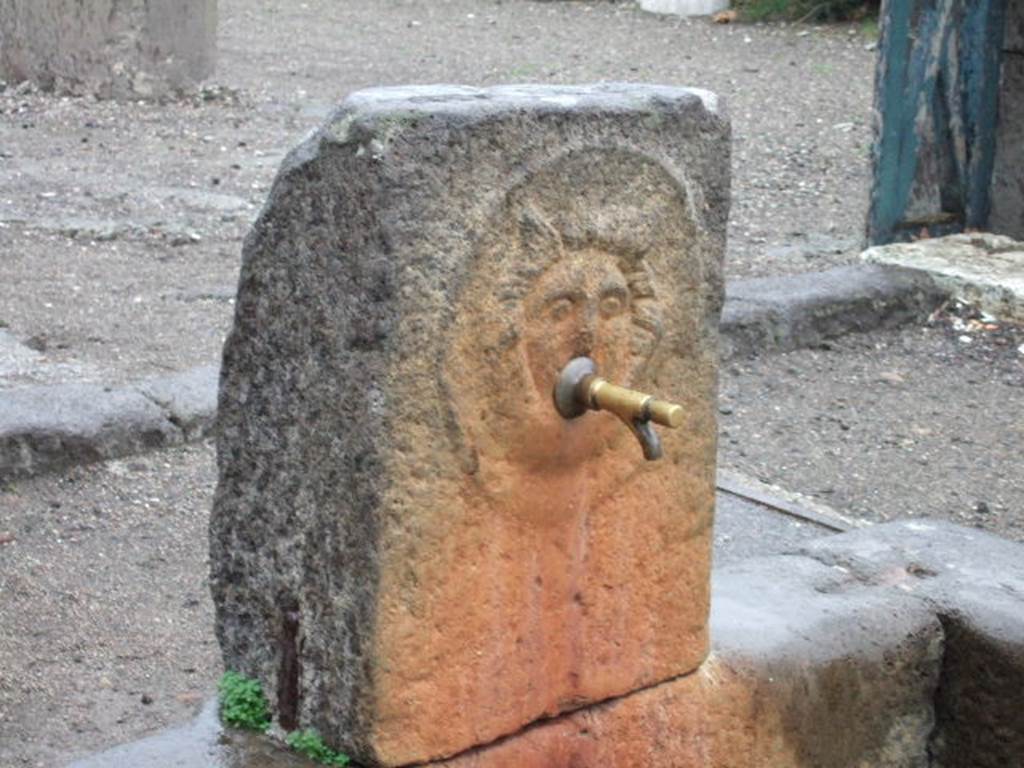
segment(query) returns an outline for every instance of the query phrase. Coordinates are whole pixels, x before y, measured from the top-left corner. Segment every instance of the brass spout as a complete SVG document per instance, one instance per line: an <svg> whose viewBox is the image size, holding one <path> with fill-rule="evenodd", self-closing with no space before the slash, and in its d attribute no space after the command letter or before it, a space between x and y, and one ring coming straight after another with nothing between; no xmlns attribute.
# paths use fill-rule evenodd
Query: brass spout
<svg viewBox="0 0 1024 768"><path fill-rule="evenodd" d="M637 438L647 460L656 460L662 457L661 441L651 422L657 423L670 428L677 428L682 424L684 416L682 406L658 399L650 395L613 384L597 376L596 364L588 357L579 357L570 361L561 372L554 388L554 399L556 408L563 417L569 419L578 417L588 410L606 410L618 416Z"/></svg>

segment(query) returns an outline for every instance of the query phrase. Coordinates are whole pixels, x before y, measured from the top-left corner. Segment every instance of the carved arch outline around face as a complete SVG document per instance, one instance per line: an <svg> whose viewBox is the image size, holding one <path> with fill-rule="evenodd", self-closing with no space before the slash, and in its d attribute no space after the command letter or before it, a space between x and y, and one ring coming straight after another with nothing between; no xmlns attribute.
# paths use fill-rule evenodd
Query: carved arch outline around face
<svg viewBox="0 0 1024 768"><path fill-rule="evenodd" d="M570 151L527 174L503 196L476 246L460 291L440 376L451 402L461 452L467 456L467 466L476 467L482 459L516 463L575 462L607 449L613 438L595 434L591 444L567 452L558 446L563 425L551 405L549 390L563 357L581 354L595 357L608 377L637 387L654 373L664 346L672 347L681 325L693 319L681 294L700 281L699 260L693 257L698 230L692 198L679 174L670 172L658 160L631 150L596 148ZM550 316L536 310L546 306L544 288L556 299L579 304L575 321L556 328ZM601 301L619 291L624 312L603 312Z"/></svg>

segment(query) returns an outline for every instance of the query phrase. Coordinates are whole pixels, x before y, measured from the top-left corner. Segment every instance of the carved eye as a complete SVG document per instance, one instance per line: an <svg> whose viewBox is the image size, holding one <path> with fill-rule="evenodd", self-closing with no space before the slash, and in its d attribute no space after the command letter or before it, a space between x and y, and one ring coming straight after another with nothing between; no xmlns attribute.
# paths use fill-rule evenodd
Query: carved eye
<svg viewBox="0 0 1024 768"><path fill-rule="evenodd" d="M551 320L557 322L565 319L569 317L573 310L573 302L571 298L567 297L560 297L551 302L549 306L548 313Z"/></svg>
<svg viewBox="0 0 1024 768"><path fill-rule="evenodd" d="M604 295L600 301L600 312L603 317L608 318L622 314L626 308L626 302L624 297L616 293Z"/></svg>

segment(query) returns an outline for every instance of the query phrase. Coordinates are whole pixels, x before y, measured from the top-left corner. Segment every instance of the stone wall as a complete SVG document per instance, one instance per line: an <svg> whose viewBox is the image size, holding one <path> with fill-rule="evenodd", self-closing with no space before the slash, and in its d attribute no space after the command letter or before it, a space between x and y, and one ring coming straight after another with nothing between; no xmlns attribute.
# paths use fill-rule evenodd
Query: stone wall
<svg viewBox="0 0 1024 768"><path fill-rule="evenodd" d="M0 0L0 77L10 82L33 81L44 89L94 94L113 98L156 97L187 87L213 73L215 62L217 13L217 0L4 0Z"/></svg>
<svg viewBox="0 0 1024 768"><path fill-rule="evenodd" d="M1002 66L1000 97L1000 120L997 132L996 159L992 182L992 204L990 226L991 231L1024 240L1024 2L1010 2L1008 7Z"/></svg>

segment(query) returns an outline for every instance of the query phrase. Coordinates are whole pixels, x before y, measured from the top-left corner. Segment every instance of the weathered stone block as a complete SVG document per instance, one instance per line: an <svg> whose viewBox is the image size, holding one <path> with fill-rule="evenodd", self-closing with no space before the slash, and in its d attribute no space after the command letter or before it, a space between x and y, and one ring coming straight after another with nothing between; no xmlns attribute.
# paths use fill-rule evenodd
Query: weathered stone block
<svg viewBox="0 0 1024 768"><path fill-rule="evenodd" d="M929 740L934 724L933 700L941 669L942 627L923 601L861 582L858 578L803 557L775 557L750 560L716 573L712 626L714 653L696 673L536 725L512 737L441 763L447 768L741 768L839 768L847 765L880 768L924 768L929 765Z"/></svg>
<svg viewBox="0 0 1024 768"><path fill-rule="evenodd" d="M890 558L890 544L916 547L919 536L888 526L874 526L863 533L831 537L840 552L854 542L858 551L882 555L887 562L880 573L787 555L744 559L715 571L711 628L715 650L696 672L617 698L533 724L519 732L435 765L457 768L851 768L926 768L934 758L935 734L944 728L936 719L935 703L960 693L958 687L948 692L949 641L931 603L913 594L917 588L940 582L902 555ZM219 727L215 706L207 706L192 725L119 747L71 766L77 768L151 767L210 768L310 765L281 753L277 744L264 736ZM963 712L981 719L960 721L959 734L990 743L984 752L964 748L950 767L1017 765L1020 730L990 731L991 713L973 705ZM1007 695L990 703L1000 716L1019 715L1019 676L996 680L988 669L980 682L1006 687ZM976 594L978 598L998 580L998 568ZM997 546L995 563L1004 565L1006 546ZM955 602L957 589L948 581L943 591ZM999 754L1004 762L988 761Z"/></svg>
<svg viewBox="0 0 1024 768"><path fill-rule="evenodd" d="M997 318L1024 323L1024 244L1003 236L986 233L970 233L869 248L861 254L862 261L917 271L928 277L940 291L974 304Z"/></svg>
<svg viewBox="0 0 1024 768"><path fill-rule="evenodd" d="M245 248L234 327L225 349L219 413L220 479L211 524L212 583L226 665L262 679L283 726L310 726L363 762L396 765L447 756L514 732L530 723L694 670L707 653L708 580L714 491L717 322L722 299L721 265L728 203L729 125L709 93L651 86L605 85L592 87L400 88L359 92L287 159ZM606 378L681 402L688 413L682 429L663 433L665 459L645 463L634 437L611 416L595 412L567 422L554 409L551 390L560 367L581 353L595 358Z"/></svg>
<svg viewBox="0 0 1024 768"><path fill-rule="evenodd" d="M29 80L47 89L63 89L109 97L154 97L189 86L213 73L215 63L217 16L217 0L7 0L0 0L0 77L15 81Z"/></svg>
<svg viewBox="0 0 1024 768"><path fill-rule="evenodd" d="M809 347L852 332L864 333L879 328L891 328L925 320L949 295L927 275L915 270L872 265L868 266L843 266L824 271L782 276L746 278L729 282L721 323L724 358Z"/></svg>
<svg viewBox="0 0 1024 768"><path fill-rule="evenodd" d="M993 768L1020 764L1024 748L1024 712L1019 699L1024 686L1024 546L981 531L934 520L906 520L803 545L801 550L823 562L857 575L859 579L914 596L931 605L942 621L945 635L945 651L936 700L936 721L929 750L934 768Z"/></svg>
<svg viewBox="0 0 1024 768"><path fill-rule="evenodd" d="M34 386L5 390L0 395L0 479L30 475L78 464L100 461L143 451L161 448L180 443L184 436L179 428L167 418L161 408L137 390L128 387L110 388L97 385L73 383L49 386Z"/></svg>

